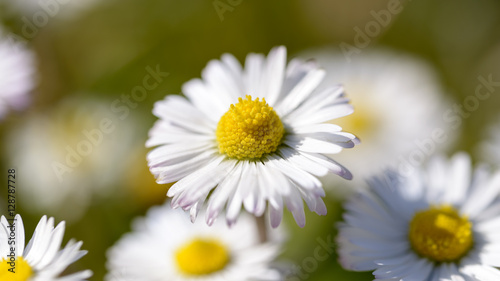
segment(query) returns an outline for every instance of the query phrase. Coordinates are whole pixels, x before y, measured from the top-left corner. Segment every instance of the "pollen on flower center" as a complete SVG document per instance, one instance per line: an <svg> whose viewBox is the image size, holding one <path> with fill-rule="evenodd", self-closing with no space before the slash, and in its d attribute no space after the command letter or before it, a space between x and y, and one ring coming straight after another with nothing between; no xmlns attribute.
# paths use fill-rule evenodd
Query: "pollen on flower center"
<svg viewBox="0 0 500 281"><path fill-rule="evenodd" d="M460 216L456 210L450 206L442 206L440 207L431 207L430 209L416 213L410 224L409 239L414 250L420 255L428 258L437 262L450 262L457 261L465 255L471 248L473 244L473 239L472 224L465 216Z"/></svg>
<svg viewBox="0 0 500 281"><path fill-rule="evenodd" d="M229 262L230 258L229 254L225 246L215 240L201 239L197 239L181 247L176 253L176 259L178 267L183 274L190 275L205 275L222 270L227 264Z"/></svg>
<svg viewBox="0 0 500 281"><path fill-rule="evenodd" d="M33 272L31 267L22 257L18 257L14 262L11 262L10 259L3 259L0 263L0 280L19 281L27 281L32 276Z"/></svg>
<svg viewBox="0 0 500 281"><path fill-rule="evenodd" d="M265 99L259 100L259 98L252 100L251 96L247 95L245 99L239 98L238 104L232 104L229 109L221 118L218 124L216 132L216 137L218 144L219 152L224 153L230 157L240 160L245 159L259 159L264 155L276 151L282 140L285 131L282 122L274 110L266 103Z"/></svg>

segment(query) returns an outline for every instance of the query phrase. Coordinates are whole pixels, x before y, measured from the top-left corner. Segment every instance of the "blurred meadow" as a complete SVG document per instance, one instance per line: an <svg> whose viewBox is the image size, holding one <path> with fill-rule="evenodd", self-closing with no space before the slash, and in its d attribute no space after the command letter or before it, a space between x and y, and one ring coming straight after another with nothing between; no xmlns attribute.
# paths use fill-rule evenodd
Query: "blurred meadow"
<svg viewBox="0 0 500 281"><path fill-rule="evenodd" d="M145 215L149 207L165 202L168 186L156 184L147 166L145 142L156 117L151 113L154 103L168 95L182 94L181 85L191 79L199 77L206 64L224 53L232 53L243 64L247 53L268 53L273 46L286 45L289 59L296 57L313 60L318 49L324 57L333 52L344 61L324 68L335 68L339 74L345 71L339 67L375 50L403 54L425 65L424 75L431 75L439 90L437 99L445 105L435 108L435 104L425 105L421 120L413 116L408 124L404 117L393 117L394 126L420 129L412 124L422 121L431 129L438 125L451 137L428 152L417 143L430 135L416 135L400 140L408 145L407 154L418 149L425 158L439 151L448 154L461 150L469 152L475 162L486 161L478 146L487 139L489 128L500 124L500 2L493 0L469 1L462 0L422 1L371 0L340 1L312 0L272 1L218 0L214 1L122 0L93 1L89 0L0 0L0 20L5 30L35 53L37 83L31 94L31 103L24 111L12 111L0 122L1 170L16 168L17 173L17 210L24 218L28 238L42 215L54 216L56 222L67 221L65 241L71 238L84 241L83 248L90 253L70 267L68 272L90 268L95 274L90 280L102 280L106 272L106 250L128 231L133 218ZM285 226L289 233L289 239L278 262L296 264L298 272L290 275L290 280L373 280L372 274L351 272L342 269L335 254L326 248L328 259L315 258L315 249L335 239L335 224L341 220L343 199L359 187L337 179L325 182L328 216L322 217L306 210L307 222L304 228L298 227L289 213L285 211ZM65 163L81 142L92 138L98 142L87 155L71 156L74 166L58 174L54 170L54 162ZM484 79L497 82L483 87L492 94L483 100L473 97ZM344 164L354 173L355 185L365 184L356 174L356 161L364 161L362 154L353 161ZM401 82L400 97L415 91L416 84ZM393 83L392 79L415 74L402 68L398 76L386 75L381 83ZM0 214L6 214L6 190L3 186L0 195ZM400 98L395 95L381 105L383 111L396 107L391 100ZM363 147L365 140L357 125L345 130L360 136ZM398 133L390 134L382 139L398 143ZM332 74L331 83L339 83ZM347 97L351 86L346 83ZM422 99L427 88L423 86ZM146 75L153 78L145 82Z"/></svg>

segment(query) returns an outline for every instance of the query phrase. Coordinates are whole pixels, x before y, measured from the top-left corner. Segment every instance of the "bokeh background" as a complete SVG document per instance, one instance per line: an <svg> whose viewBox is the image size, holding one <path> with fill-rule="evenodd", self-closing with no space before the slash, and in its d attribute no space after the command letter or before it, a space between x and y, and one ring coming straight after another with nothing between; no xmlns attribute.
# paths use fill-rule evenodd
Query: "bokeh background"
<svg viewBox="0 0 500 281"><path fill-rule="evenodd" d="M24 217L28 238L41 216L46 214L67 222L65 241L72 237L82 241L89 254L67 270L92 269L95 275L90 280L101 280L105 274L106 250L128 230L134 217L143 216L150 206L163 203L168 186L157 185L147 169L145 143L148 131L156 119L151 113L154 102L169 94L180 94L182 83L199 76L206 63L226 52L233 53L242 63L248 52L268 53L273 46L286 45L290 57L313 53L314 49L321 48L341 52L341 43L355 46L359 30L365 30L367 24L375 20L374 13L388 9L388 5L401 5L401 12L391 15L391 19L358 50L362 52L380 48L406 53L428 63L435 71L435 76L442 88L442 98L447 100L449 107L462 104L467 97L475 94L479 75L500 82L500 2L495 0L469 1L465 0L421 1L371 0L338 1L316 0L267 1L261 0L180 1L164 0L108 0L104 1L76 0L59 1L1 0L0 15L3 27L25 41L36 55L37 87L33 90L31 105L24 112L12 112L0 123L1 171L17 168L18 212ZM325 218L306 211L307 223L304 229L298 228L287 212L285 224L291 235L280 260L284 263L294 263L302 268L301 280L373 280L371 273L355 273L342 270L334 253L324 261L308 262L320 240L331 240L335 235L335 225L341 218L343 201L346 194L333 191L337 186L326 186L328 214ZM483 161L477 148L487 137L490 126L499 126L500 86L487 101L483 102L461 123L454 139L444 149L448 154L461 149L470 152L475 161ZM98 128L102 118L109 118L114 126L112 133L103 133L102 142L70 172L64 173L62 181L54 181L53 162L64 163L68 145L73 148L86 138L82 131ZM149 67L167 73L152 90L148 90L143 100L128 104L121 98L143 83ZM6 214L6 187L0 193L0 214ZM46 19L35 18L45 11Z"/></svg>

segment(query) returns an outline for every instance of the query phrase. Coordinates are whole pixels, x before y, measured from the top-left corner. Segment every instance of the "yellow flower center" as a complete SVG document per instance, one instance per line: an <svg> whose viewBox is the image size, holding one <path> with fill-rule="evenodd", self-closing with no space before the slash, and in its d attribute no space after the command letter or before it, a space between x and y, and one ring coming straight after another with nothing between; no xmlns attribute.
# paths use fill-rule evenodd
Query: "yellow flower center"
<svg viewBox="0 0 500 281"><path fill-rule="evenodd" d="M473 242L472 223L464 216L460 216L456 210L450 206L442 206L440 207L432 207L427 210L416 213L410 224L409 238L414 251L421 255L437 262L452 262L457 261L461 258L471 249Z"/></svg>
<svg viewBox="0 0 500 281"><path fill-rule="evenodd" d="M200 239L196 239L180 248L176 253L176 259L178 267L183 274L190 275L205 275L222 270L228 263L230 258L229 254L225 246L215 240Z"/></svg>
<svg viewBox="0 0 500 281"><path fill-rule="evenodd" d="M245 99L239 98L238 104L232 104L229 109L221 118L218 124L216 132L216 137L218 144L219 152L224 153L231 158L235 158L239 160L246 159L259 159L264 155L270 153L275 152L281 143L285 130L283 125L280 119L274 110L266 103L265 99L259 100L259 98L252 100L251 96L247 95Z"/></svg>
<svg viewBox="0 0 500 281"><path fill-rule="evenodd" d="M19 281L27 281L33 275L33 271L29 264L21 257L17 257L16 261L11 263L10 259L3 259L0 263L0 280Z"/></svg>

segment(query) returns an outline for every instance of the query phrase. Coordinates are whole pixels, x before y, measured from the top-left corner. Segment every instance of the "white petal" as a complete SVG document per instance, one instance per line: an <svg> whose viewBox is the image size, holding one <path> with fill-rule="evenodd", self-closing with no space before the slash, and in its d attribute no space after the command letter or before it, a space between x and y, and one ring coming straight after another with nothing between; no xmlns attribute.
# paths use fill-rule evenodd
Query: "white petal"
<svg viewBox="0 0 500 281"><path fill-rule="evenodd" d="M281 89L284 81L284 75L286 64L286 48L282 46L272 49L268 55L264 71L263 94L267 102L271 105L275 104L280 96Z"/></svg>
<svg viewBox="0 0 500 281"><path fill-rule="evenodd" d="M295 167L285 160L281 158L277 157L273 155L269 157L268 165L280 171L290 179L298 185L303 187L313 192L317 193L318 196L324 196L324 192L321 183L317 178L306 172Z"/></svg>
<svg viewBox="0 0 500 281"><path fill-rule="evenodd" d="M444 202L457 203L462 201L466 195L468 189L471 182L471 167L470 158L465 154L457 154L451 160L452 164L451 169L451 177L447 179L447 184L445 198L443 198Z"/></svg>
<svg viewBox="0 0 500 281"><path fill-rule="evenodd" d="M171 197L176 195L178 193L183 191L187 188L190 188L190 186L201 178L207 175L207 173L213 172L222 161L226 157L220 156L215 158L205 166L197 170L185 177L180 180L169 188L167 196Z"/></svg>
<svg viewBox="0 0 500 281"><path fill-rule="evenodd" d="M18 256L22 256L24 251L25 245L25 233L23 221L20 215L18 213L15 217L16 231L16 255Z"/></svg>
<svg viewBox="0 0 500 281"><path fill-rule="evenodd" d="M232 193L233 195L239 183L241 177L242 169L241 164L235 163L234 169L229 172L227 177L221 182L213 192L210 197L205 218L207 224L211 226L215 221L224 205L228 200Z"/></svg>
<svg viewBox="0 0 500 281"><path fill-rule="evenodd" d="M157 177L157 183L164 184L174 182L180 180L185 177L194 173L201 168L207 165L219 154L215 151L209 150L197 155L189 160L171 165L165 166L154 167L150 169L153 174Z"/></svg>
<svg viewBox="0 0 500 281"><path fill-rule="evenodd" d="M335 86L326 88L316 93L306 100L297 108L291 112L287 115L282 118L294 127L297 122L308 118L308 116L314 115L319 110L323 108L338 104L347 104L348 100L344 96L344 90L342 86Z"/></svg>
<svg viewBox="0 0 500 281"><path fill-rule="evenodd" d="M207 65L202 72L202 77L207 86L216 94L211 97L218 99L229 107L229 105L236 102L239 96L240 98L245 93L241 93L237 83L235 81L230 71L226 68L224 64L217 60L211 60Z"/></svg>
<svg viewBox="0 0 500 281"><path fill-rule="evenodd" d="M335 154L340 152L344 148L334 143L323 141L308 137L294 136L292 135L285 138L284 143L288 145L294 149L305 152L314 153L331 154Z"/></svg>
<svg viewBox="0 0 500 281"><path fill-rule="evenodd" d="M279 226L282 220L283 214L283 204L281 196L276 198L276 206L274 205L269 204L268 208L268 212L269 220L271 224L272 227L275 228Z"/></svg>
<svg viewBox="0 0 500 281"><path fill-rule="evenodd" d="M61 245L65 229L65 223L64 221L60 223L59 223L57 227L51 232L51 236L49 242L48 241L49 244L46 250L43 255L43 257L39 263L35 266L35 269L39 270L51 263L59 249Z"/></svg>
<svg viewBox="0 0 500 281"><path fill-rule="evenodd" d="M9 253L10 247L7 242L10 235L10 230L6 227L8 224L6 219L2 214L1 218L0 229L0 241L2 241L0 244L0 257L2 258L6 257Z"/></svg>
<svg viewBox="0 0 500 281"><path fill-rule="evenodd" d="M164 165L169 165L188 160L194 156L214 147L212 143L200 142L194 142L192 143L179 143L161 146L156 148L149 152L147 156L148 164L151 168Z"/></svg>
<svg viewBox="0 0 500 281"><path fill-rule="evenodd" d="M259 97L262 95L261 90L262 86L261 86L263 79L262 79L264 60L264 56L260 54L256 54L250 53L252 54L247 55L245 63L245 75L244 73L245 81L245 86L246 92L243 94Z"/></svg>
<svg viewBox="0 0 500 281"><path fill-rule="evenodd" d="M214 133L217 123L210 121L205 114L204 114L196 108L184 98L179 96L171 95L165 98L165 100L155 103L153 110L153 114L161 119L171 122L185 129L195 132L205 134L209 134Z"/></svg>
<svg viewBox="0 0 500 281"><path fill-rule="evenodd" d="M286 197L286 202L287 208L291 211L294 218L298 226L302 228L304 227L306 222L304 208L302 199L299 194L297 190L292 188L291 193L289 197Z"/></svg>
<svg viewBox="0 0 500 281"><path fill-rule="evenodd" d="M226 104L216 97L208 87L206 87L200 79L193 79L183 84L182 91L189 99L193 103L195 107L202 111L212 122L218 122L220 118L229 108L229 104Z"/></svg>
<svg viewBox="0 0 500 281"><path fill-rule="evenodd" d="M325 71L321 69L316 69L309 72L290 92L279 105L275 108L279 116L284 116L291 112L305 100L313 92L323 79L325 75Z"/></svg>
<svg viewBox="0 0 500 281"><path fill-rule="evenodd" d="M464 204L461 211L470 216L474 217L488 207L488 206L496 197L500 192L500 172L497 172L486 184L485 186L480 188L476 188Z"/></svg>
<svg viewBox="0 0 500 281"><path fill-rule="evenodd" d="M191 175L180 180L177 184L185 184L189 186L183 189L182 191L175 195L172 201L172 206L176 207L179 206L184 209L190 208L203 197L206 197L211 190L227 176L227 171L233 170L234 162L232 161L225 161L220 162L216 160L199 170L200 173L196 172ZM212 163L218 163L217 165L213 165Z"/></svg>
<svg viewBox="0 0 500 281"><path fill-rule="evenodd" d="M315 113L304 117L300 119L294 119L293 126L307 126L305 125L320 123L329 121L352 114L354 111L352 105L345 103L346 104L341 104L329 106L316 111Z"/></svg>
<svg viewBox="0 0 500 281"><path fill-rule="evenodd" d="M351 180L353 177L350 171L340 164L332 159L321 154L300 152L302 153L301 154L327 168L330 172L338 175L344 178L344 179Z"/></svg>
<svg viewBox="0 0 500 281"><path fill-rule="evenodd" d="M280 151L286 161L290 161L292 164L309 173L320 177L326 175L329 171L327 168L312 160L289 148L281 148Z"/></svg>

